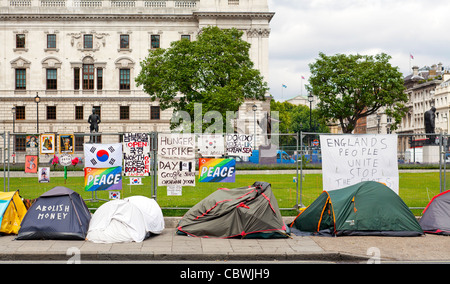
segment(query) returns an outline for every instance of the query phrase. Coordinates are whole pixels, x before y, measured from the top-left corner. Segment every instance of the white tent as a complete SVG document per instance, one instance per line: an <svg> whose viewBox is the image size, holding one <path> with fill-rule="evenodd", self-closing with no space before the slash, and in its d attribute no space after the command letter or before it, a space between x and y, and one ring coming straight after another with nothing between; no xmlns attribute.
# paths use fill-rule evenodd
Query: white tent
<svg viewBox="0 0 450 284"><path fill-rule="evenodd" d="M151 233L160 234L164 228L164 221L160 207L154 200L141 196L137 196L121 200L116 200L110 201L99 207L93 215L90 223L88 232L86 239L92 242L99 243L136 242L141 242Z"/></svg>

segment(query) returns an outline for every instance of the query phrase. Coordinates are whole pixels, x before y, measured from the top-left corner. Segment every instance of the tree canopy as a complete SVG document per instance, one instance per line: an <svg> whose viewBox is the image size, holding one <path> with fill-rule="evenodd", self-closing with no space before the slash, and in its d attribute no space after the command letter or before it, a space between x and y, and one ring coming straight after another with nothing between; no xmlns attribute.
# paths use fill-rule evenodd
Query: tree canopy
<svg viewBox="0 0 450 284"><path fill-rule="evenodd" d="M152 100L159 100L161 109L174 108L174 114L178 111L186 111L194 119L194 103L201 103L202 115L211 110L218 111L225 120L226 111L236 112L245 99L264 100L269 87L258 70L252 69L254 65L249 56L250 44L241 39L243 32L236 29L220 29L216 27L205 27L194 41L183 39L171 43L170 48L150 50L147 58L141 62L142 70L136 79L137 85L142 85L145 92L150 95ZM203 130L208 125L203 124ZM173 123L172 128L178 125Z"/></svg>
<svg viewBox="0 0 450 284"><path fill-rule="evenodd" d="M390 56L383 53L374 56L362 55L349 55L339 54L331 56L320 53L316 62L309 65L311 73L307 89L319 99L318 107L319 115L330 121L338 121L344 133L351 133L355 128L358 119L377 113L379 109L385 107L384 112L394 119L390 129L396 129L406 111L404 104L408 101L404 86L403 76L399 71L397 67L393 67L389 62Z"/></svg>

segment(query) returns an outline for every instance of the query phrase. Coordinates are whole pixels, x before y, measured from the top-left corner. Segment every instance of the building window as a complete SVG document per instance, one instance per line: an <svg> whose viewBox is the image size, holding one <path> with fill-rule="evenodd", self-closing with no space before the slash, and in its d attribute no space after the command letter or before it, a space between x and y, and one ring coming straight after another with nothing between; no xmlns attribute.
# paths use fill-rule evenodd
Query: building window
<svg viewBox="0 0 450 284"><path fill-rule="evenodd" d="M160 35L151 35L151 47L152 49L156 49L160 48Z"/></svg>
<svg viewBox="0 0 450 284"><path fill-rule="evenodd" d="M74 68L74 90L79 90L80 88L80 68Z"/></svg>
<svg viewBox="0 0 450 284"><path fill-rule="evenodd" d="M47 69L47 80L46 82L47 90L56 90L57 88L57 70L55 69Z"/></svg>
<svg viewBox="0 0 450 284"><path fill-rule="evenodd" d="M83 120L84 113L84 109L83 106L75 106L75 120Z"/></svg>
<svg viewBox="0 0 450 284"><path fill-rule="evenodd" d="M181 39L185 39L189 41L191 40L191 36L189 35L181 35Z"/></svg>
<svg viewBox="0 0 450 284"><path fill-rule="evenodd" d="M16 110L15 114L16 116L15 120L25 120L25 106L15 106Z"/></svg>
<svg viewBox="0 0 450 284"><path fill-rule="evenodd" d="M129 90L130 88L130 69L120 69L120 90Z"/></svg>
<svg viewBox="0 0 450 284"><path fill-rule="evenodd" d="M92 64L84 64L83 67L83 90L93 90L94 88L94 65Z"/></svg>
<svg viewBox="0 0 450 284"><path fill-rule="evenodd" d="M85 34L83 38L84 40L84 45L83 45L85 49L92 49L93 47L93 35L91 34L86 34L86 36Z"/></svg>
<svg viewBox="0 0 450 284"><path fill-rule="evenodd" d="M130 119L130 115L129 106L120 106L120 120L128 120Z"/></svg>
<svg viewBox="0 0 450 284"><path fill-rule="evenodd" d="M120 35L120 49L129 49L129 35Z"/></svg>
<svg viewBox="0 0 450 284"><path fill-rule="evenodd" d="M16 34L16 48L25 48L25 34Z"/></svg>
<svg viewBox="0 0 450 284"><path fill-rule="evenodd" d="M160 118L160 106L151 106L150 112L150 116L151 120L159 120Z"/></svg>
<svg viewBox="0 0 450 284"><path fill-rule="evenodd" d="M102 90L103 82L103 69L101 68L97 68L97 90Z"/></svg>
<svg viewBox="0 0 450 284"><path fill-rule="evenodd" d="M15 152L25 152L26 150L26 136L23 136L15 135L15 144L14 142L15 147L14 148Z"/></svg>
<svg viewBox="0 0 450 284"><path fill-rule="evenodd" d="M47 48L56 48L56 35L54 34L48 34L47 37Z"/></svg>
<svg viewBox="0 0 450 284"><path fill-rule="evenodd" d="M84 151L84 136L75 136L75 151Z"/></svg>
<svg viewBox="0 0 450 284"><path fill-rule="evenodd" d="M47 110L46 117L47 120L56 120L56 106L47 106Z"/></svg>
<svg viewBox="0 0 450 284"><path fill-rule="evenodd" d="M26 88L26 69L15 69L16 74L15 79L16 77L15 88L17 90L25 90Z"/></svg>

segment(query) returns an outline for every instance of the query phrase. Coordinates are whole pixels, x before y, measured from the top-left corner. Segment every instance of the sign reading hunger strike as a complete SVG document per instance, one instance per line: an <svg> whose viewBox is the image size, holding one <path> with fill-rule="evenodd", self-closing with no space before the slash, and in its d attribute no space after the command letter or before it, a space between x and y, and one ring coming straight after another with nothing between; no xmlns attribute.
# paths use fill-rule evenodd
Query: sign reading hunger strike
<svg viewBox="0 0 450 284"><path fill-rule="evenodd" d="M195 186L195 136L192 134L158 134L158 186L170 186L174 185L181 186Z"/></svg>
<svg viewBox="0 0 450 284"><path fill-rule="evenodd" d="M150 156L149 158L150 147L149 138L147 133L124 133L123 140L124 164L123 171L124 169L124 176L144 176L149 175L150 169Z"/></svg>

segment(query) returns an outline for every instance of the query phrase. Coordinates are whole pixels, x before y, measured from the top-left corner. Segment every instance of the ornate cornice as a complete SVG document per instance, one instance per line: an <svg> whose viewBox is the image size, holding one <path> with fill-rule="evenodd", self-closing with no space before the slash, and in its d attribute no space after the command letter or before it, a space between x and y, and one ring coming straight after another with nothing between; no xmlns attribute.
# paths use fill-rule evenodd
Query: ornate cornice
<svg viewBox="0 0 450 284"><path fill-rule="evenodd" d="M204 12L198 11L200 12L193 12L193 15L197 18L235 18L250 19L259 18L266 19L270 22L273 17L276 14L273 12Z"/></svg>
<svg viewBox="0 0 450 284"><path fill-rule="evenodd" d="M43 21L91 21L89 20L98 21L105 20L128 21L132 20L137 21L147 21L151 20L156 21L193 21L199 18L225 18L234 19L238 18L243 19L250 19L261 18L270 21L273 17L275 13L273 12L194 12L191 14L109 14L105 13L87 14L78 14L62 13L58 14L40 13L16 13L0 14L0 20L5 21L37 21L35 20Z"/></svg>
<svg viewBox="0 0 450 284"><path fill-rule="evenodd" d="M0 14L0 21L108 21L112 20L119 21L147 21L151 20L156 21L194 21L195 19L194 15L160 14L63 14L30 14L24 13L22 14Z"/></svg>

